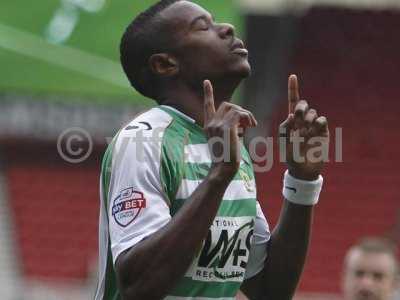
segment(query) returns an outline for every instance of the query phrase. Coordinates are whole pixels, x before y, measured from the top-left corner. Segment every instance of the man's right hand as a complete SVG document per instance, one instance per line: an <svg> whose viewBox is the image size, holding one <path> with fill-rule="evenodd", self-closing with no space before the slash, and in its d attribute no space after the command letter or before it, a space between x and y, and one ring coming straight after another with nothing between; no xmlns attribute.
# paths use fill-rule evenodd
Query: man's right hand
<svg viewBox="0 0 400 300"><path fill-rule="evenodd" d="M238 170L240 165L241 158L240 151L241 146L239 136L243 134L244 130L249 127L253 127L257 126L257 121L251 112L237 105L227 102L222 102L216 111L214 100L213 88L210 80L205 80L203 84L204 92L204 130L207 136L209 146L212 159L212 170L216 170L218 174L228 179L232 179Z"/></svg>

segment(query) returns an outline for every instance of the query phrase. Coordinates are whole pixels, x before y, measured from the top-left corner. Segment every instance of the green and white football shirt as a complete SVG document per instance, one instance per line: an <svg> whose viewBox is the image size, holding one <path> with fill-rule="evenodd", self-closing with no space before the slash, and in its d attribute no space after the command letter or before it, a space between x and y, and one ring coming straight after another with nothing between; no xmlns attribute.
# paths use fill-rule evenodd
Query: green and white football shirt
<svg viewBox="0 0 400 300"><path fill-rule="evenodd" d="M95 300L109 300L120 299L115 277L114 264L119 254L157 231L168 223L174 215L188 200L191 195L208 173L211 163L211 158L204 132L192 119L169 106L158 106L138 116L118 133L108 148L103 159L100 184L101 201L99 229L99 283ZM267 255L266 246L270 236L267 222L256 199L256 185L251 161L246 149L242 146L242 160L239 171L226 190L216 217L201 248L186 273L165 299L234 299L244 279L252 277L262 270Z"/></svg>

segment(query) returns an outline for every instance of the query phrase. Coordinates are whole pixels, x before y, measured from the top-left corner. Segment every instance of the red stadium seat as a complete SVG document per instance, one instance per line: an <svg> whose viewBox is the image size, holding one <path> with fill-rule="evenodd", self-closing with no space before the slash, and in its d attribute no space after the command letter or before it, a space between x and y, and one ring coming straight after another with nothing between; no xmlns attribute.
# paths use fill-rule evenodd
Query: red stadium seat
<svg viewBox="0 0 400 300"><path fill-rule="evenodd" d="M83 279L87 277L91 262L97 255L98 190L98 167L80 169L67 166L61 163L54 165L42 162L28 165L22 164L11 165L8 169L9 194L11 201L17 233L17 238L24 274L29 277L44 279L59 280Z"/></svg>

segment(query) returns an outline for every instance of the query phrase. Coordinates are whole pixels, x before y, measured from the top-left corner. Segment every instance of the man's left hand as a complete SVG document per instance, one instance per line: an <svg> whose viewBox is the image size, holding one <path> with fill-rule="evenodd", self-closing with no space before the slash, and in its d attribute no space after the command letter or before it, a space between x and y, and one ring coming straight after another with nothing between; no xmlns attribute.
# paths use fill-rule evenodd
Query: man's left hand
<svg viewBox="0 0 400 300"><path fill-rule="evenodd" d="M329 131L327 118L323 116L319 116L316 110L310 107L306 100L300 100L298 81L296 75L290 75L288 83L288 89L289 111L288 118L281 124L279 129L280 137L286 137L285 149L286 159L290 175L299 179L306 180L316 180L320 174L324 164L328 160L329 144Z"/></svg>

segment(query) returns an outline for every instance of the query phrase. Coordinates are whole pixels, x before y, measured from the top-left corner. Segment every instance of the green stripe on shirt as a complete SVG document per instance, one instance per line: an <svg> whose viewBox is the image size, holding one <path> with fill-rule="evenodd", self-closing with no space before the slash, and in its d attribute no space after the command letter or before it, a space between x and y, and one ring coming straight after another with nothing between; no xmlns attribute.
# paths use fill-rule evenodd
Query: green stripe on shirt
<svg viewBox="0 0 400 300"><path fill-rule="evenodd" d="M256 213L256 202L254 198L250 199L242 199L234 201L226 200L228 201L222 201L220 205L219 209L216 216L225 217L233 217L254 216ZM185 199L176 199L173 203L171 207L171 212L173 216L184 204L187 200Z"/></svg>
<svg viewBox="0 0 400 300"><path fill-rule="evenodd" d="M169 291L169 296L188 297L204 297L213 298L230 297L234 297L240 287L241 283L239 282L228 282L230 281L222 282L203 282L191 279L192 278L184 277L179 281L179 283L170 293Z"/></svg>

